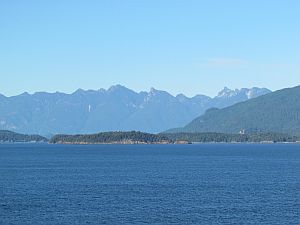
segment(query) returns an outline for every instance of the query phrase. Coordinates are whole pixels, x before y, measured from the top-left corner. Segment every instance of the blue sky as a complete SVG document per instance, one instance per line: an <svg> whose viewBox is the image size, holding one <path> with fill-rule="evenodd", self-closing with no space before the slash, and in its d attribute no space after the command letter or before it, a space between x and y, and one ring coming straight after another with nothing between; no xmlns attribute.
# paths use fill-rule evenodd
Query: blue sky
<svg viewBox="0 0 300 225"><path fill-rule="evenodd" d="M296 0L234 0L212 0L208 1L194 0L124 0L78 1L74 0L24 1L0 1L0 93L10 96L27 91L31 93L37 91L61 91L70 93L78 88L91 89L107 88L115 84L121 84L137 91L147 90L151 87L166 90L173 94L183 93L189 96L199 93L213 95L225 86L232 88L263 86L274 90L286 87L300 85L300 1Z"/></svg>

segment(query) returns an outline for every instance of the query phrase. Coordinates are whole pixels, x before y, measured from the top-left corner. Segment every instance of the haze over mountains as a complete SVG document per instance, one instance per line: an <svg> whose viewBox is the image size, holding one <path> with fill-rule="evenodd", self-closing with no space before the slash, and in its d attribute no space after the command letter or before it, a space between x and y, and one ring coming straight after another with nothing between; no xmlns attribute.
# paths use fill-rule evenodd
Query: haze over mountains
<svg viewBox="0 0 300 225"><path fill-rule="evenodd" d="M183 128L174 129L167 131L176 133L183 132L194 132L198 133L205 132L231 133L236 134L241 131L247 133L264 133L271 132L288 134L300 136L300 86L284 89L247 101L239 103L223 109L210 109L203 115L197 118Z"/></svg>
<svg viewBox="0 0 300 225"><path fill-rule="evenodd" d="M79 133L94 133L104 131L128 131L135 130L152 133L157 133L171 128L184 126L198 116L202 115L207 109L215 107L222 108L272 92L265 88L256 88L235 90L231 90L227 88L219 92L217 96L213 98L203 95L199 95L189 98L182 94L174 96L165 91L157 90L153 88L148 92L142 92L138 93L118 84L108 89L92 90L85 91L80 89L71 94L38 92L33 94L24 93L20 95L11 97L6 97L0 94L0 129L10 130L23 133L48 135L60 133L72 134Z"/></svg>

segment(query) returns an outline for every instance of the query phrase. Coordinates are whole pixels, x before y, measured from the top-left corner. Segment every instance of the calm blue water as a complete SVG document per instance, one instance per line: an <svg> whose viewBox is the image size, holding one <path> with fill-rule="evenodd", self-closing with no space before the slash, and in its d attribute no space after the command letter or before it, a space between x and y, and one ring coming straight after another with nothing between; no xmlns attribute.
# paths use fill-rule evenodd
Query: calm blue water
<svg viewBox="0 0 300 225"><path fill-rule="evenodd" d="M15 224L123 224L256 224L300 224L300 145L154 145L99 145L89 146L14 144L0 145L0 225Z"/></svg>

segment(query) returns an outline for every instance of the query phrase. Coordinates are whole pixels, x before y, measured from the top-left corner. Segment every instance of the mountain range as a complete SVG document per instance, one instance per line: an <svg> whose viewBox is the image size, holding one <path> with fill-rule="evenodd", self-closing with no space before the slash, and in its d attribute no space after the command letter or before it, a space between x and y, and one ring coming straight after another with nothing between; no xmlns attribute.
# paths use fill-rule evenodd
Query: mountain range
<svg viewBox="0 0 300 225"><path fill-rule="evenodd" d="M175 127L182 127L197 117L203 114L208 108L222 108L272 92L265 88L247 88L232 90L225 88L219 92L217 96L213 98L203 95L199 95L189 98L182 94L174 96L165 91L157 90L153 88L148 92L140 92L138 93L120 85L115 85L106 90L105 89L93 90L84 90L80 89L71 94L59 93L37 92L33 94L25 93L16 96L8 97L0 94L0 129L30 134L39 134L49 136L60 133L74 134L79 133L93 133L107 131L128 131L135 130L152 133L157 133Z"/></svg>
<svg viewBox="0 0 300 225"><path fill-rule="evenodd" d="M188 132L197 133L208 132L229 133L234 134L243 133L264 133L271 132L287 134L300 136L300 86L292 88L288 88L277 91L243 102L231 106L223 109L217 109L215 108L207 110L205 114L197 118L182 128L173 129L166 132L175 133L181 133Z"/></svg>

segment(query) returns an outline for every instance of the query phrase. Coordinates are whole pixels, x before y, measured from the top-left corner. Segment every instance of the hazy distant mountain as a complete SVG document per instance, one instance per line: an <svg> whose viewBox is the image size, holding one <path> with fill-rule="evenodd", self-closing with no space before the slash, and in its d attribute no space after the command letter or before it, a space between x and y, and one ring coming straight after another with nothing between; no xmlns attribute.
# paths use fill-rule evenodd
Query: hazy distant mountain
<svg viewBox="0 0 300 225"><path fill-rule="evenodd" d="M197 118L183 128L173 129L167 132L208 132L231 133L236 134L241 131L246 133L267 132L283 133L295 135L300 135L300 86L281 90L263 96L240 103L234 105L223 109L210 109L203 115Z"/></svg>
<svg viewBox="0 0 300 225"><path fill-rule="evenodd" d="M202 114L209 108L216 107L224 107L262 95L271 92L267 89L253 88L252 89L230 90L226 88L222 91L214 98L202 95L198 95L194 97L190 98L180 94L175 97L164 91L156 90L152 88L149 92L143 92L137 93L120 85L116 85L106 90L102 89L98 90L84 90L80 89L71 94L38 92L31 95L27 93L12 97L0 96L0 129L6 129L24 133L35 133L46 135L61 133L75 134L76 133L92 133L104 131L125 131L136 130L154 133L163 131L173 127L178 127L183 126L193 119Z"/></svg>
<svg viewBox="0 0 300 225"><path fill-rule="evenodd" d="M21 134L5 130L0 130L0 143L3 142L48 142L48 139L44 137L37 135L31 135Z"/></svg>

